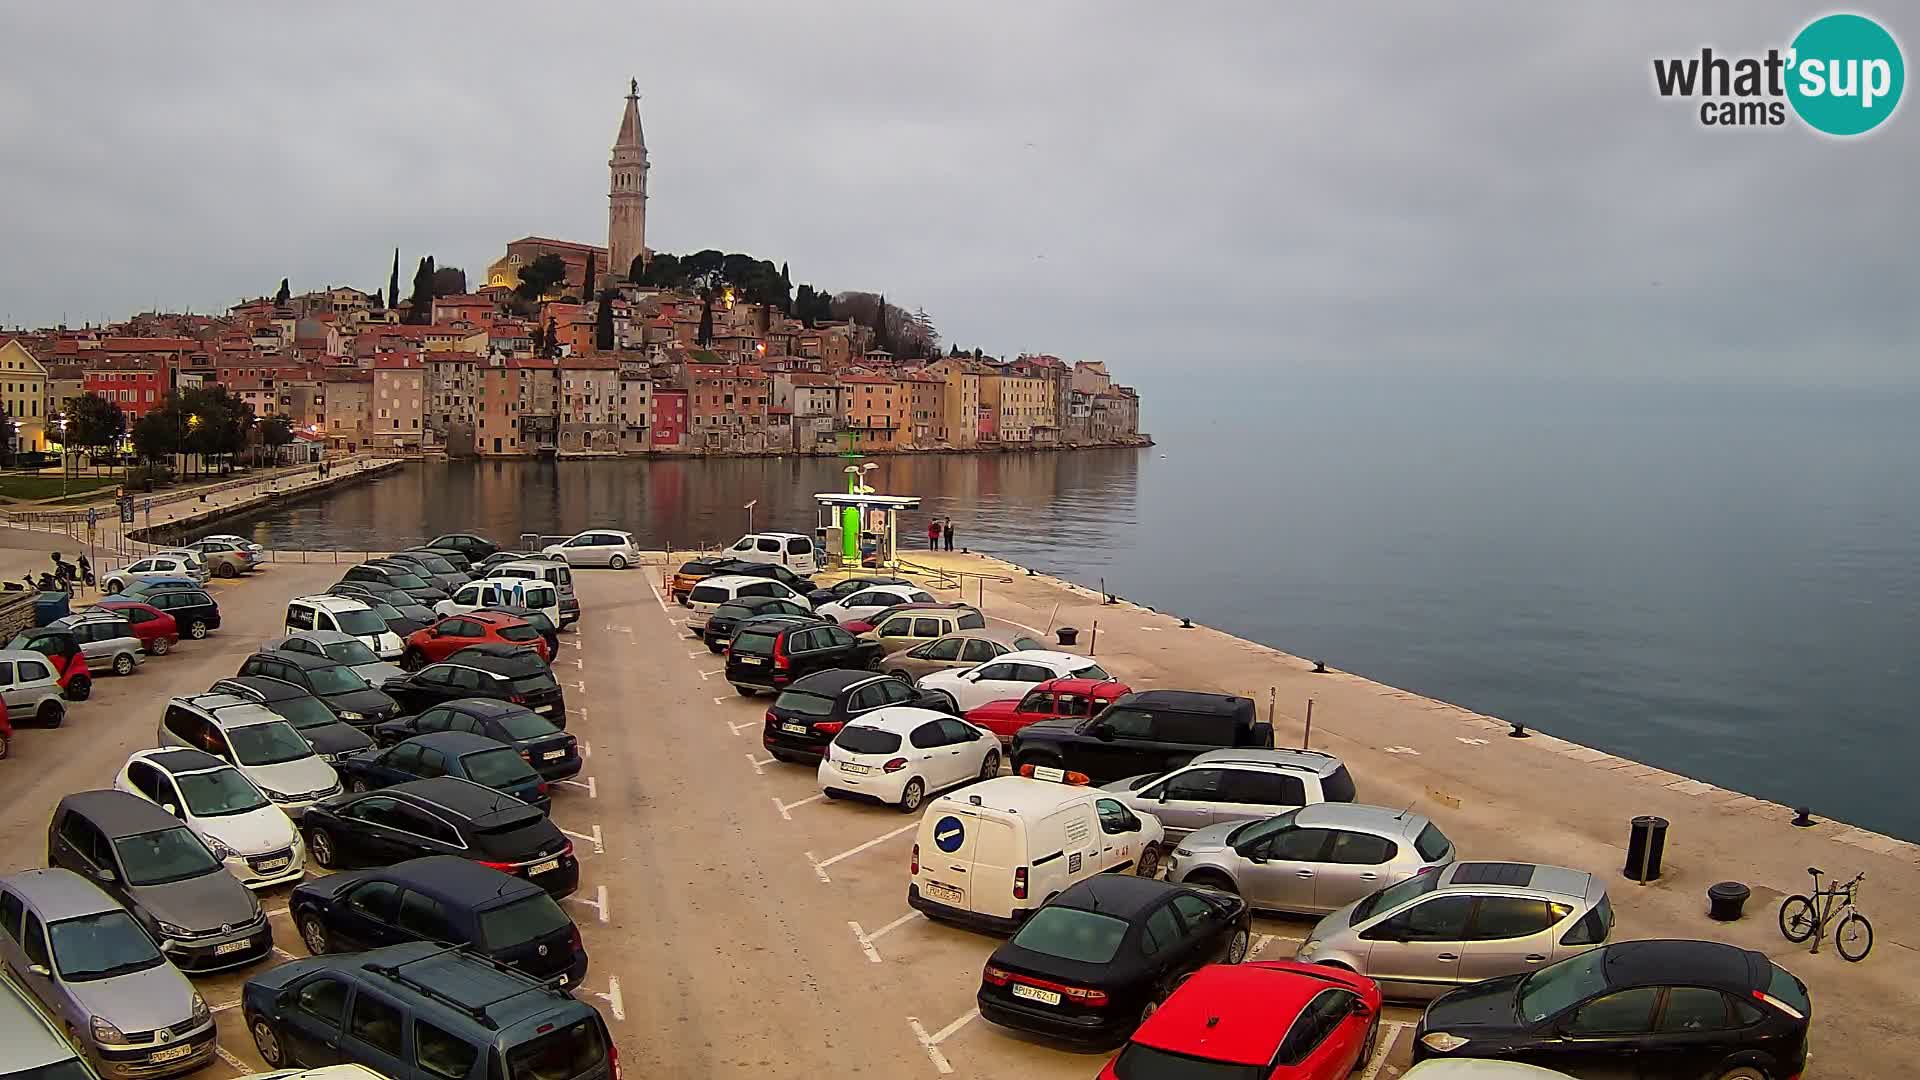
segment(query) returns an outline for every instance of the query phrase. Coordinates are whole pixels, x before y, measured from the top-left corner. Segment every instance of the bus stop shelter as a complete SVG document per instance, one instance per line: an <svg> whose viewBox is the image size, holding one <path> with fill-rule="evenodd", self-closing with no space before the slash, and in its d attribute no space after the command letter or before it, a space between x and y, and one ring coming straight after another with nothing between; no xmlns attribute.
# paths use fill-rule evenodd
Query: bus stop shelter
<svg viewBox="0 0 1920 1080"><path fill-rule="evenodd" d="M837 553L841 565L847 567L873 566L883 568L897 567L897 518L900 511L920 508L920 497L858 493L818 493L813 496L819 505L819 525L816 531L824 549Z"/></svg>

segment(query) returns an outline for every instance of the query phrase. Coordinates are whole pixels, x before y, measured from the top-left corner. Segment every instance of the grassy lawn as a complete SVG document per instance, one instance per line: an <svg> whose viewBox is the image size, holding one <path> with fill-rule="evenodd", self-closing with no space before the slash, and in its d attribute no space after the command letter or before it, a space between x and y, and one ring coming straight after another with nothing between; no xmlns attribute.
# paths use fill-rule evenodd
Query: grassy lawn
<svg viewBox="0 0 1920 1080"><path fill-rule="evenodd" d="M59 474L23 473L0 474L0 498L20 500L35 500L61 497L63 490L63 479ZM67 478L65 489L69 495L114 488L121 478L113 476L92 477L83 475Z"/></svg>

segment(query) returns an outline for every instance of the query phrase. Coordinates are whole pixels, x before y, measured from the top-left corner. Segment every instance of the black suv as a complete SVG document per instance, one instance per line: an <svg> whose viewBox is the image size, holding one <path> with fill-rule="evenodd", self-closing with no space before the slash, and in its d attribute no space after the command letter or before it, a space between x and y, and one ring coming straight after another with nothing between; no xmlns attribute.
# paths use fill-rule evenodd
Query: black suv
<svg viewBox="0 0 1920 1080"><path fill-rule="evenodd" d="M448 598L448 594L401 564L370 562L350 568L342 577L341 582L363 582L387 585L401 590L418 602L428 606Z"/></svg>
<svg viewBox="0 0 1920 1080"><path fill-rule="evenodd" d="M372 870L334 874L299 884L289 898L288 908L308 951L314 955L378 948L409 941L435 941L461 945L544 980L558 977L564 986L579 986L589 962L575 923L542 888L462 858L433 855Z"/></svg>
<svg viewBox="0 0 1920 1080"><path fill-rule="evenodd" d="M772 757L783 761L808 762L821 759L825 749L849 720L878 708L903 705L942 710L943 695L922 692L903 681L867 670L836 669L808 674L783 690L765 715L763 745Z"/></svg>
<svg viewBox="0 0 1920 1080"><path fill-rule="evenodd" d="M341 756L370 748L374 743L367 733L339 720L327 705L298 685L276 678L260 675L244 675L217 680L208 692L229 694L257 702L288 721L321 757L330 762Z"/></svg>
<svg viewBox="0 0 1920 1080"><path fill-rule="evenodd" d="M725 677L742 696L754 696L765 690L782 690L806 675L832 669L876 669L885 653L879 642L862 641L841 627L822 622L797 623L788 621L761 622L749 621L738 625L726 654Z"/></svg>
<svg viewBox="0 0 1920 1080"><path fill-rule="evenodd" d="M473 562L479 562L498 552L499 548L496 544L477 534L465 533L451 533L438 536L428 541L425 547L429 549L457 551Z"/></svg>
<svg viewBox="0 0 1920 1080"><path fill-rule="evenodd" d="M803 596L810 594L815 586L811 579L796 574L785 566L742 561L733 559L717 559L710 562L714 576L728 575L767 578L778 581Z"/></svg>
<svg viewBox="0 0 1920 1080"><path fill-rule="evenodd" d="M564 1077L568 1080L612 1080L618 1073L615 1045L598 1011L553 983L545 983L461 947L419 942L391 946L363 953L297 959L248 980L240 996L244 1021L264 1062L271 1070L345 1063L359 1064L396 1080L475 1080Z"/></svg>
<svg viewBox="0 0 1920 1080"><path fill-rule="evenodd" d="M772 619L785 616L801 621L820 621L813 618L810 608L781 597L761 596L741 596L720 604L709 614L699 634L712 654L723 653L731 639L735 629L741 622Z"/></svg>
<svg viewBox="0 0 1920 1080"><path fill-rule="evenodd" d="M578 862L572 844L539 810L510 795L452 776L411 781L366 793L336 796L310 806L300 821L312 859L323 868L385 865L426 855L455 855L530 881L557 897L569 895L578 888Z"/></svg>
<svg viewBox="0 0 1920 1080"><path fill-rule="evenodd" d="M309 692L327 706L342 721L362 728L398 715L401 710L393 698L370 685L351 667L327 657L292 651L255 652L244 661L237 674L244 676L263 676L291 683Z"/></svg>
<svg viewBox="0 0 1920 1080"><path fill-rule="evenodd" d="M404 639L415 631L431 624L439 618L430 607L420 603L403 590L373 582L339 582L325 590L327 594L359 599L369 604L386 623L389 629Z"/></svg>
<svg viewBox="0 0 1920 1080"><path fill-rule="evenodd" d="M583 763L574 737L564 733L554 723L520 705L483 698L463 698L437 705L415 716L404 717L377 725L372 734L380 746L389 746L418 735L444 731L471 732L511 746L544 779L551 782L570 778L580 773Z"/></svg>
<svg viewBox="0 0 1920 1080"><path fill-rule="evenodd" d="M418 713L441 703L463 698L490 698L522 706L562 727L565 723L564 694L549 667L535 652L525 648L478 645L462 649L446 659L384 682L381 689L396 700L405 713Z"/></svg>
<svg viewBox="0 0 1920 1080"><path fill-rule="evenodd" d="M219 629L221 622L219 606L206 591L197 587L181 585L168 585L126 599L131 602L145 603L174 617L181 637L203 640L210 631ZM110 609L115 606L115 599L110 597L99 605Z"/></svg>
<svg viewBox="0 0 1920 1080"><path fill-rule="evenodd" d="M1095 784L1180 767L1200 753L1224 748L1273 747L1272 727L1259 721L1253 700L1243 697L1177 690L1153 690L1124 695L1091 719L1044 720L1017 730L1009 747L1016 769L1029 764L1056 767L1087 774Z"/></svg>

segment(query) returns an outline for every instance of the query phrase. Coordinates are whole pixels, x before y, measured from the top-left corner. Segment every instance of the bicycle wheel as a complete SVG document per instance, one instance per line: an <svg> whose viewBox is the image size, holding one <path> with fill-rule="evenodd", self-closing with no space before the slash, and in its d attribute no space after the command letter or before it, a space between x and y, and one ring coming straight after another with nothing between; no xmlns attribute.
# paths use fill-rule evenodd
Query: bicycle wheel
<svg viewBox="0 0 1920 1080"><path fill-rule="evenodd" d="M1813 902L1805 895L1793 895L1783 901L1779 913L1779 923L1781 931L1788 941L1796 943L1805 942L1811 936L1816 925Z"/></svg>
<svg viewBox="0 0 1920 1080"><path fill-rule="evenodd" d="M1850 912L1838 925L1835 931L1835 945L1843 958L1851 962L1859 962L1871 951L1873 934L1870 922L1857 912Z"/></svg>

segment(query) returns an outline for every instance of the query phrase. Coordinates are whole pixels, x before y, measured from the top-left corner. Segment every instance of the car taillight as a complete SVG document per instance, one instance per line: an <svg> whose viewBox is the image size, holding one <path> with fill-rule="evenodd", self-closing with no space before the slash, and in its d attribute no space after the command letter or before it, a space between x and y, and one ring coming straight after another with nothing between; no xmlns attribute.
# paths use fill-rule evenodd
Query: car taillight
<svg viewBox="0 0 1920 1080"><path fill-rule="evenodd" d="M844 726L844 722L831 721L815 724L814 729L817 733L827 735L837 734ZM894 771L890 769L887 771Z"/></svg>
<svg viewBox="0 0 1920 1080"><path fill-rule="evenodd" d="M1103 991L1093 989L1068 986L1060 986L1059 991L1063 996L1090 1007L1103 1007L1109 1003L1108 995Z"/></svg>
<svg viewBox="0 0 1920 1080"><path fill-rule="evenodd" d="M884 773L892 773L900 771L906 767L907 763L906 758L894 758L886 762L882 767Z"/></svg>
<svg viewBox="0 0 1920 1080"><path fill-rule="evenodd" d="M525 696L517 693L510 695L508 700L512 703L519 704L525 704L527 700Z"/></svg>
<svg viewBox="0 0 1920 1080"><path fill-rule="evenodd" d="M764 720L767 726L772 727L776 726L780 723L779 719L770 708L764 715Z"/></svg>
<svg viewBox="0 0 1920 1080"><path fill-rule="evenodd" d="M531 764L532 759L531 752L527 750L522 750L517 753L525 763Z"/></svg>
<svg viewBox="0 0 1920 1080"><path fill-rule="evenodd" d="M516 869L516 864L509 862L501 862L482 860L476 860L480 865L506 873L512 874Z"/></svg>
<svg viewBox="0 0 1920 1080"><path fill-rule="evenodd" d="M919 846L917 842L912 847L911 861L910 866L910 873L916 875L919 871Z"/></svg>
<svg viewBox="0 0 1920 1080"><path fill-rule="evenodd" d="M983 981L995 986L1005 986L1011 979L1010 973L990 964L983 969Z"/></svg>
<svg viewBox="0 0 1920 1080"><path fill-rule="evenodd" d="M610 1080L621 1080L621 1074L618 1061L617 1049L610 1038L608 1044L608 1055L607 1060Z"/></svg>
<svg viewBox="0 0 1920 1080"><path fill-rule="evenodd" d="M543 796L549 794L550 789L548 783L543 780L537 784L537 793Z"/></svg>
<svg viewBox="0 0 1920 1080"><path fill-rule="evenodd" d="M1029 879L1028 867L1022 866L1015 869L1013 888L1013 895L1015 899L1023 900L1028 898Z"/></svg>
<svg viewBox="0 0 1920 1080"><path fill-rule="evenodd" d="M570 925L570 943L572 950L576 954L583 950L583 943L581 935L577 925Z"/></svg>
<svg viewBox="0 0 1920 1080"><path fill-rule="evenodd" d="M1803 1013L1779 999L1761 990L1753 990L1752 995L1755 999L1772 1006L1795 1019L1806 1019Z"/></svg>
<svg viewBox="0 0 1920 1080"><path fill-rule="evenodd" d="M575 852L575 847L572 841L568 839L558 855L563 858L568 858L573 856Z"/></svg>
<svg viewBox="0 0 1920 1080"><path fill-rule="evenodd" d="M790 661L785 650L785 635L779 635L775 640L772 657L775 668L784 670L790 668Z"/></svg>

